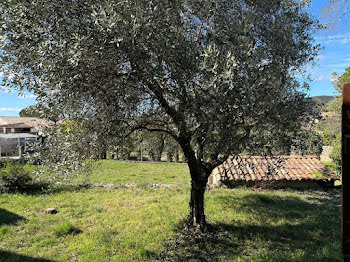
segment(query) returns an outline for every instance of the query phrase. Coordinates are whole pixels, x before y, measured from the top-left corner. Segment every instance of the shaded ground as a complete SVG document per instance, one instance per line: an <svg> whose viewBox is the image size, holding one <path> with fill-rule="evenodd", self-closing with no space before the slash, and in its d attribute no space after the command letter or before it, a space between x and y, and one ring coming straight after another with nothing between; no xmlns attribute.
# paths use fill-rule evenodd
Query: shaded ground
<svg viewBox="0 0 350 262"><path fill-rule="evenodd" d="M8 211L8 210L1 208L0 209L0 227L4 225L13 225L17 224L17 222L21 220L25 220L25 218L18 215L14 213Z"/></svg>
<svg viewBox="0 0 350 262"><path fill-rule="evenodd" d="M21 255L11 252L5 251L0 249L0 262L49 262L54 260L52 260L44 259L31 257L23 255Z"/></svg>
<svg viewBox="0 0 350 262"><path fill-rule="evenodd" d="M175 237L168 243L166 248L162 253L159 260L172 261L340 261L340 223L339 208L334 205L340 203L339 192L333 191L327 193L322 191L314 193L298 193L306 197L290 196L281 196L277 190L273 195L262 193L253 193L243 196L236 196L220 193L210 200L215 201L225 213L225 219L216 214L207 233L201 234L190 232L182 225L178 226ZM232 218L228 224L227 214L238 208L240 213L245 213L252 218L250 222L245 219Z"/></svg>

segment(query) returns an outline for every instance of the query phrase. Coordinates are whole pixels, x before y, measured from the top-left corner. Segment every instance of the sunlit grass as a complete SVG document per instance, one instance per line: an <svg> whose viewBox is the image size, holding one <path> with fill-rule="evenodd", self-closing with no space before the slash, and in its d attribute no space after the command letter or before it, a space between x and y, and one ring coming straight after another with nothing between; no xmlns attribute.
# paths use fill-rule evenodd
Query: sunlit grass
<svg viewBox="0 0 350 262"><path fill-rule="evenodd" d="M186 185L190 185L190 177L187 164L177 163L163 163L141 162L122 161L107 160L99 162L101 163L95 167L92 173L89 177L89 180L93 183L103 183L126 184L126 183L140 185L148 183L163 184ZM84 180L80 177L80 181Z"/></svg>
<svg viewBox="0 0 350 262"><path fill-rule="evenodd" d="M168 261L182 261L197 258L201 261L207 260L212 261L340 261L340 203L338 191L325 192L321 191L266 191L258 192L245 189L216 189L206 193L206 208L208 220L212 225L216 233L214 239L203 236L187 239L181 232L175 233L188 213L189 187L151 189L144 188L111 190L101 189L93 189L42 195L1 194L0 199L0 248L8 252L4 255L22 254L31 257L51 259L57 261L152 261L168 258ZM59 212L55 214L47 214L43 211L49 207L55 207Z"/></svg>

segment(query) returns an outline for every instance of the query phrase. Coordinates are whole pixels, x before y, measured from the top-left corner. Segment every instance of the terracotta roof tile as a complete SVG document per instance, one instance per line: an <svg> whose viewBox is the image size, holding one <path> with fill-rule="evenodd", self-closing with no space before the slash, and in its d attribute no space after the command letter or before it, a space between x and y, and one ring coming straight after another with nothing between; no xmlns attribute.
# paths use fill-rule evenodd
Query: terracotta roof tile
<svg viewBox="0 0 350 262"><path fill-rule="evenodd" d="M225 179L246 181L275 180L336 180L338 179L331 170L330 170L315 156L285 156L271 157L253 156L249 157L245 156L235 156L230 158L218 167L216 172L220 174L221 179ZM314 173L324 173L322 178Z"/></svg>

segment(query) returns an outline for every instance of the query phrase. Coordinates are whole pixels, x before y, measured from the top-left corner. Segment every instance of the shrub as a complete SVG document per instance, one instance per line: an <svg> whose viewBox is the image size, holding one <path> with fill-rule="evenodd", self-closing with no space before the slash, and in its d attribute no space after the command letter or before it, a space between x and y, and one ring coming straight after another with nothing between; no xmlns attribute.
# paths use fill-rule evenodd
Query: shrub
<svg viewBox="0 0 350 262"><path fill-rule="evenodd" d="M28 171L25 170L23 166L20 163L11 161L7 161L4 167L0 169L0 186L3 190L11 192L24 191L30 187L32 180L32 179Z"/></svg>
<svg viewBox="0 0 350 262"><path fill-rule="evenodd" d="M333 149L330 155L330 157L332 160L334 164L334 170L339 177L341 176L341 163L342 159L341 148L341 133L338 133L336 138L332 145L333 145Z"/></svg>

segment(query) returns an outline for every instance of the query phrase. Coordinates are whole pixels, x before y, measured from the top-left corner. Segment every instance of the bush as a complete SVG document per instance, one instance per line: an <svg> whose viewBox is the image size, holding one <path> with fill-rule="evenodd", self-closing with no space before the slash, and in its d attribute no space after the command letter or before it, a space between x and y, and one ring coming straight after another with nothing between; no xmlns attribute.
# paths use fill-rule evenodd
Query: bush
<svg viewBox="0 0 350 262"><path fill-rule="evenodd" d="M333 149L330 155L330 157L332 160L334 164L334 170L339 177L341 176L341 163L342 159L341 146L341 133L338 133L336 138L332 145L333 147Z"/></svg>
<svg viewBox="0 0 350 262"><path fill-rule="evenodd" d="M32 181L32 179L28 171L25 170L23 166L20 163L11 161L7 161L4 167L0 169L0 188L1 188L6 191L11 192L23 191L27 190L30 186Z"/></svg>

